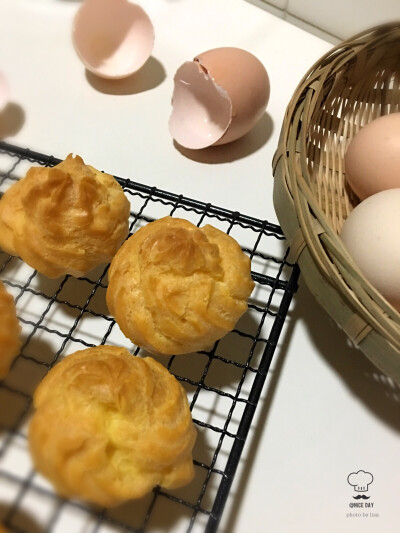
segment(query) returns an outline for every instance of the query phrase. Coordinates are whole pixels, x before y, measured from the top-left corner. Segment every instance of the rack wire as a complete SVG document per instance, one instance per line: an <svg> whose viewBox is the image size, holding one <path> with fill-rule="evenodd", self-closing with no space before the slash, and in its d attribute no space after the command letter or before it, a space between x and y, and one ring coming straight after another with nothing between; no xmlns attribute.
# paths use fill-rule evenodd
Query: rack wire
<svg viewBox="0 0 400 533"><path fill-rule="evenodd" d="M0 278L14 296L23 337L23 346L8 375L0 384L0 521L11 531L22 533L112 533L118 532L151 533L161 531L213 533L217 530L268 373L293 295L297 289L298 266L288 263L283 234L279 226L239 213L116 176L131 203L130 232L149 222L166 215L185 218L199 226L210 223L232 235L252 260L252 276L256 285L250 300L248 312L240 319L234 330L214 345L212 349L188 356L175 356L159 359L182 384L187 392L198 436L194 451L195 479L189 486L171 492L157 487L147 496L110 510L94 508L79 501L62 499L56 495L49 483L34 470L31 463L26 437L32 405L32 395L39 382L53 365L63 357L77 350L107 343L126 347L135 355L141 355L141 350L124 337L108 311L105 302L108 265L80 278L66 277L55 280L48 280L17 258L0 252ZM0 194L21 177L31 165L53 166L61 161L57 158L0 142Z"/></svg>

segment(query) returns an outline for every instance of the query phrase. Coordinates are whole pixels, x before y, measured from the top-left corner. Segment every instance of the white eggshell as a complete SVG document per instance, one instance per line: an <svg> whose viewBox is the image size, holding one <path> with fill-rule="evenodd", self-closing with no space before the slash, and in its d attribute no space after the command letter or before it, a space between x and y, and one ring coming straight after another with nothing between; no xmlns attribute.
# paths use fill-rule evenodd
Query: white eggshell
<svg viewBox="0 0 400 533"><path fill-rule="evenodd" d="M2 72L0 72L0 112L4 110L9 101L9 86L6 78Z"/></svg>
<svg viewBox="0 0 400 533"><path fill-rule="evenodd" d="M78 10L74 19L72 37L75 50L87 69L98 76L106 78L123 78L132 74L141 68L150 56L154 45L154 28L146 12L138 5L125 0L85 0Z"/></svg>
<svg viewBox="0 0 400 533"><path fill-rule="evenodd" d="M400 188L400 111L382 116L372 121L361 129L354 137L346 150L344 162L346 177L353 192L362 200L373 194L383 190L396 188Z"/></svg>
<svg viewBox="0 0 400 533"><path fill-rule="evenodd" d="M396 309L400 311L400 188L396 188L379 192L369 197L357 205L344 222L340 235L347 249L365 277Z"/></svg>
<svg viewBox="0 0 400 533"><path fill-rule="evenodd" d="M264 113L268 103L270 92L269 77L263 64L251 53L243 49L232 47L222 47L207 51L195 57L193 61L185 62L176 72L174 79L174 87L172 99L172 110L169 122L170 135L182 146L190 149L201 149L213 145L225 144L235 140L249 132Z"/></svg>

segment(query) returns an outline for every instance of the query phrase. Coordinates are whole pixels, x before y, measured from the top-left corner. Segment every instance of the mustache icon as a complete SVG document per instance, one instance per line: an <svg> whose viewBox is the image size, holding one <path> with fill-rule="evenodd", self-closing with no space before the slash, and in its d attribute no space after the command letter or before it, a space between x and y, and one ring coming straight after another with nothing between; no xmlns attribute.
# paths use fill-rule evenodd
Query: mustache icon
<svg viewBox="0 0 400 533"><path fill-rule="evenodd" d="M353 495L353 499L360 500L358 499L362 499L366 500L370 498L370 497L363 495L358 495L354 497Z"/></svg>

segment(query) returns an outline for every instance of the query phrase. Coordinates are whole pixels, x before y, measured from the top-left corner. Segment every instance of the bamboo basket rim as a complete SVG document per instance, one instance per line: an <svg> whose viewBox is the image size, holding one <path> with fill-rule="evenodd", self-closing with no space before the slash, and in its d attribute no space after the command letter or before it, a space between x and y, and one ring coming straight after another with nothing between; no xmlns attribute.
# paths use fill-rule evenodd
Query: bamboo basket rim
<svg viewBox="0 0 400 533"><path fill-rule="evenodd" d="M356 345L361 346L373 331L392 348L400 372L400 314L387 301L365 278L346 249L316 197L307 149L310 136L309 132L310 122L325 100L327 94L335 94L335 89L340 90L344 77L350 71L355 79L362 78L362 67L377 64L384 59L388 61L396 57L400 59L400 20L369 28L334 46L309 68L295 90L285 112L279 142L272 163L274 178L282 180L290 205L280 206L274 202L279 221L289 242L291 261L299 263L303 276L312 291L312 280L307 280L307 274L302 270L301 257L305 250L323 278L335 291L351 312L351 318L334 317L336 321ZM285 231L285 208L295 212L297 230ZM342 157L335 152L331 158L340 162ZM332 121L341 121L344 117L332 117ZM342 147L349 139L343 139L338 143ZM400 86L397 95L400 112ZM399 52L392 53L396 46ZM354 127L350 134L354 135Z"/></svg>

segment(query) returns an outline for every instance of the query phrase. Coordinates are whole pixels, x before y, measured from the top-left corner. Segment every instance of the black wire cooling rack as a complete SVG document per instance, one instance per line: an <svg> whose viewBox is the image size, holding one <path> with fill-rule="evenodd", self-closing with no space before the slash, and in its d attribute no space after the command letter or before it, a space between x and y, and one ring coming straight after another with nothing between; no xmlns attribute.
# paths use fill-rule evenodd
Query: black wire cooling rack
<svg viewBox="0 0 400 533"><path fill-rule="evenodd" d="M157 487L146 497L110 510L93 508L78 501L63 500L56 495L50 485L32 468L26 437L31 409L33 391L47 371L61 358L77 350L106 343L125 346L136 355L141 353L122 334L106 309L107 266L79 279L69 276L51 281L30 268L19 259L0 252L0 277L15 298L18 316L22 327L23 346L8 375L0 385L0 519L10 531L22 533L97 533L174 531L174 533L199 531L211 533L216 531L232 484L289 307L293 295L297 288L298 268L286 261L287 252L280 226L125 179L117 178L131 202L131 232L152 220L168 215L185 218L198 225L209 223L233 235L252 260L252 276L256 284L246 312L232 332L216 343L212 350L188 356L174 356L163 362L182 384L187 392L198 436L194 451L195 480L181 490L165 491ZM33 165L53 166L61 160L0 142L0 193L4 191Z"/></svg>

